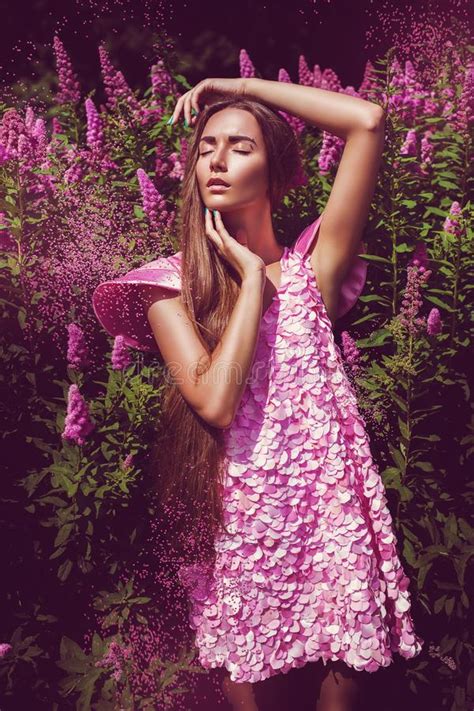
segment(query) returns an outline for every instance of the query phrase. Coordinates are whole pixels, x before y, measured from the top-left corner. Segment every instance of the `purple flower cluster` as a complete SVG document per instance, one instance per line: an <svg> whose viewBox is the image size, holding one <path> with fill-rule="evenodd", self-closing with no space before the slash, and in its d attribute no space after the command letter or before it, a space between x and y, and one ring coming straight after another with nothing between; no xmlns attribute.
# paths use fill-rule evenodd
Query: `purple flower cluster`
<svg viewBox="0 0 474 711"><path fill-rule="evenodd" d="M248 53L245 49L241 49L239 53L240 76L244 78L248 78L255 77L256 72L253 64Z"/></svg>
<svg viewBox="0 0 474 711"><path fill-rule="evenodd" d="M116 109L118 103L122 100L126 103L135 116L140 116L142 113L142 108L128 85L122 72L118 70L113 66L103 45L99 45L99 56L105 90L107 98L107 108L110 110Z"/></svg>
<svg viewBox="0 0 474 711"><path fill-rule="evenodd" d="M123 461L121 467L124 471L132 467L134 458L132 454L128 454L124 460Z"/></svg>
<svg viewBox="0 0 474 711"><path fill-rule="evenodd" d="M156 188L152 181L143 169L139 168L136 173L138 179L142 197L143 204L143 208L152 223L156 224L156 226L163 226L170 227L174 218L174 212L167 212L165 200Z"/></svg>
<svg viewBox="0 0 474 711"><path fill-rule="evenodd" d="M31 194L36 193L39 197L45 193L52 194L56 192L56 187L50 175L32 172L36 169L48 170L51 166L48 156L48 143L45 122L42 118L36 118L32 107L27 107L24 119L15 108L7 109L3 115L0 124L0 163L4 163L10 160L15 160L19 162L19 175L23 182L29 181Z"/></svg>
<svg viewBox="0 0 474 711"><path fill-rule="evenodd" d="M85 102L87 121L87 144L92 152L99 154L103 151L104 145L103 123L91 98L87 98Z"/></svg>
<svg viewBox="0 0 474 711"><path fill-rule="evenodd" d="M68 326L68 337L67 358L68 366L76 370L79 370L85 367L89 364L88 353L84 332L76 323L70 323Z"/></svg>
<svg viewBox="0 0 474 711"><path fill-rule="evenodd" d="M309 68L304 55L299 55L298 67L298 71L299 83L304 86L314 86L314 74Z"/></svg>
<svg viewBox="0 0 474 711"><path fill-rule="evenodd" d="M85 444L85 439L95 427L95 424L91 421L87 405L76 384L71 384L68 393L68 397L67 414L65 420L65 426L62 434L62 438L74 442L79 445Z"/></svg>
<svg viewBox="0 0 474 711"><path fill-rule="evenodd" d="M117 641L113 640L111 643L107 652L102 659L98 660L95 664L96 667L110 667L114 669L112 676L116 681L120 681L124 670L125 663L132 658L132 647L122 647Z"/></svg>
<svg viewBox="0 0 474 711"><path fill-rule="evenodd" d="M289 124L298 136L304 130L305 126L305 121L294 115L286 112L282 110L277 111ZM278 74L278 81L288 83L292 83L291 79L288 73L285 69L281 68Z"/></svg>
<svg viewBox="0 0 474 711"><path fill-rule="evenodd" d="M177 88L176 84L165 67L163 60L160 60L151 67L151 80L152 94L157 98L165 98L166 96L175 94Z"/></svg>
<svg viewBox="0 0 474 711"><path fill-rule="evenodd" d="M186 160L188 149L188 143L183 136L180 140L180 147L178 151L170 153L168 157L168 162L171 163L171 169L168 173L168 177L176 179L180 181L184 178L184 167Z"/></svg>
<svg viewBox="0 0 474 711"><path fill-rule="evenodd" d="M12 646L8 643L0 643L0 658L1 658L5 657L7 653L8 653L12 650Z"/></svg>
<svg viewBox="0 0 474 711"><path fill-rule="evenodd" d="M323 134L322 146L318 158L318 165L320 173L324 175L330 172L331 168L339 163L344 148L345 142L339 137L334 134L324 131Z"/></svg>
<svg viewBox="0 0 474 711"><path fill-rule="evenodd" d="M124 337L121 335L117 335L114 340L114 344L111 357L112 365L113 370L122 370L129 366L132 362L132 358L129 350L124 341Z"/></svg>
<svg viewBox="0 0 474 711"><path fill-rule="evenodd" d="M428 652L430 656L434 658L438 658L452 670L456 670L457 666L455 660L451 657L447 655L442 656L440 653L440 649L439 645L430 644Z"/></svg>
<svg viewBox="0 0 474 711"><path fill-rule="evenodd" d="M407 284L402 302L402 306L400 310L399 320L411 335L415 336L419 331L425 327L426 323L426 319L417 316L422 305L421 290L422 285L427 282L432 272L426 266L427 260L425 243L418 243L415 253L411 262L407 268Z"/></svg>
<svg viewBox="0 0 474 711"><path fill-rule="evenodd" d="M430 335L437 335L441 332L442 328L442 324L439 310L434 306L430 311L427 320L427 333Z"/></svg>
<svg viewBox="0 0 474 711"><path fill-rule="evenodd" d="M461 220L462 210L460 205L458 201L454 201L451 205L450 211L443 224L444 231L457 237L461 236L463 229Z"/></svg>
<svg viewBox="0 0 474 711"><path fill-rule="evenodd" d="M360 352L354 340L347 331L342 331L341 336L342 351L344 358L344 360L348 365L355 376L360 369L359 359L360 361Z"/></svg>
<svg viewBox="0 0 474 711"><path fill-rule="evenodd" d="M72 64L66 51L59 37L55 36L53 42L56 62L59 86L59 91L56 97L57 104L71 103L75 104L79 102L81 97L80 85L73 70Z"/></svg>

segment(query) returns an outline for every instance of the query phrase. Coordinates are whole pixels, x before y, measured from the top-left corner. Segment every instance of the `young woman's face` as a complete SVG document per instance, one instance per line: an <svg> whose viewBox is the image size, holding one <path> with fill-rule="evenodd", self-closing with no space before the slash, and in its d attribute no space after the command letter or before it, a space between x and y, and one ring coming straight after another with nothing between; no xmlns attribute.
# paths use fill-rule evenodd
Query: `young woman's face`
<svg viewBox="0 0 474 711"><path fill-rule="evenodd" d="M253 115L242 109L226 108L211 116L204 128L199 145L199 153L196 166L196 175L201 196L204 203L209 209L217 209L224 213L264 201L268 198L268 169L266 152L259 124ZM218 177L227 183L229 187L215 189L208 185L208 180ZM234 138L241 136L248 138Z"/></svg>

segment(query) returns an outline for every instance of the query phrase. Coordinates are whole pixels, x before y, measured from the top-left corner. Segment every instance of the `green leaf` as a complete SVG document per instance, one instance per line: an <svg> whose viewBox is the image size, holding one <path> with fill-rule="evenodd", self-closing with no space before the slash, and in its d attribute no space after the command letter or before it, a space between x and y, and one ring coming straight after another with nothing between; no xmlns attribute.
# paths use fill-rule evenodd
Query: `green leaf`
<svg viewBox="0 0 474 711"><path fill-rule="evenodd" d="M74 527L72 523L67 523L62 526L59 530L54 542L55 547L61 546L69 537Z"/></svg>
<svg viewBox="0 0 474 711"><path fill-rule="evenodd" d="M62 563L62 564L58 570L58 578L63 582L67 579L72 569L73 564L71 560L67 560Z"/></svg>
<svg viewBox="0 0 474 711"><path fill-rule="evenodd" d="M430 462L426 461L416 461L413 465L414 468L418 468L422 470L423 471L430 472L434 471L434 467L433 466Z"/></svg>
<svg viewBox="0 0 474 711"><path fill-rule="evenodd" d="M448 304L444 302L440 299L435 296L432 296L428 294L425 294L425 296L426 300L452 313L453 312L453 308Z"/></svg>

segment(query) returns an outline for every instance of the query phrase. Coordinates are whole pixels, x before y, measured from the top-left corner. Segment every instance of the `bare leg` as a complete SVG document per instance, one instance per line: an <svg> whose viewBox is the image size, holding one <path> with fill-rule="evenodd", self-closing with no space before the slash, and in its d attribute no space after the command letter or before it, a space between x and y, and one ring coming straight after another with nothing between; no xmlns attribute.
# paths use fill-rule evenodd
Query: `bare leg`
<svg viewBox="0 0 474 711"><path fill-rule="evenodd" d="M226 675L222 684L222 688L225 695L232 705L233 711L258 711L252 685L250 682L232 682L229 675Z"/></svg>
<svg viewBox="0 0 474 711"><path fill-rule="evenodd" d="M323 679L320 690L319 697L317 701L316 711L354 711L358 699L360 675L364 672L358 672L354 669L349 667L340 660L328 662L322 671Z"/></svg>

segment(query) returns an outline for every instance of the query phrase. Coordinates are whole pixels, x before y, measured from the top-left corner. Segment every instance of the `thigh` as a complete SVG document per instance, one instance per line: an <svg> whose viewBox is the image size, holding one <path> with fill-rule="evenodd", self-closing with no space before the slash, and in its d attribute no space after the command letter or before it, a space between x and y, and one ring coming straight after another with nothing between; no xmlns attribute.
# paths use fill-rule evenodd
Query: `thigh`
<svg viewBox="0 0 474 711"><path fill-rule="evenodd" d="M330 709L332 705L336 705L340 708L355 709L360 697L360 693L365 679L366 672L360 672L349 666L341 660L329 661L324 666L322 662L319 670L319 674L321 681L318 698L317 711L326 711L326 709Z"/></svg>

